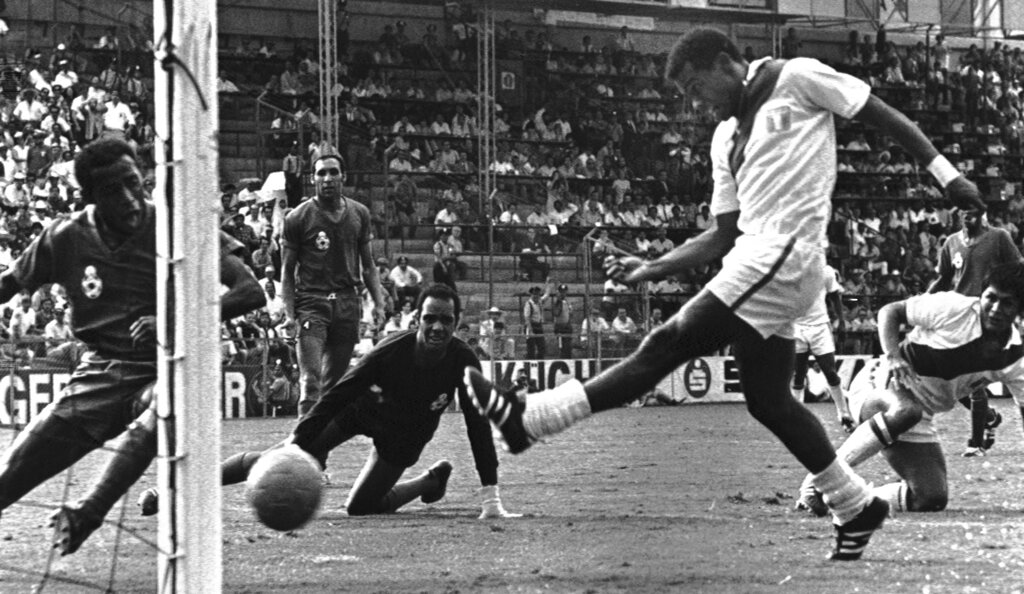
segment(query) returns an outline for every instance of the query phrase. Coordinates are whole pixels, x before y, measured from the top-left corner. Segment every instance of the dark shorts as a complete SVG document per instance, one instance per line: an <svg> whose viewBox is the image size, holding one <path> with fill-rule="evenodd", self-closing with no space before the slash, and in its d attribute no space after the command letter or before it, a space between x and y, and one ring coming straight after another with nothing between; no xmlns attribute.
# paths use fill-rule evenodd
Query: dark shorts
<svg viewBox="0 0 1024 594"><path fill-rule="evenodd" d="M156 362L137 362L106 359L88 351L83 357L58 399L49 405L52 414L80 427L99 442L104 442L120 434L149 406L150 394L148 390L156 381Z"/></svg>
<svg viewBox="0 0 1024 594"><path fill-rule="evenodd" d="M386 420L387 414L377 408L371 396L335 411L331 405L322 400L305 416L300 420L293 433L293 442L316 456L326 456L327 452L318 452L309 450L329 423L335 423L343 436L341 442L346 441L356 435L364 435L372 440L380 458L393 465L405 468L415 465L424 449L433 436L433 430L419 429L411 430L394 426Z"/></svg>
<svg viewBox="0 0 1024 594"><path fill-rule="evenodd" d="M312 336L323 339L329 338L343 342L357 342L359 338L359 323L361 312L361 301L356 294L352 293L333 297L317 295L302 295L296 297L296 314L299 325L298 336Z"/></svg>

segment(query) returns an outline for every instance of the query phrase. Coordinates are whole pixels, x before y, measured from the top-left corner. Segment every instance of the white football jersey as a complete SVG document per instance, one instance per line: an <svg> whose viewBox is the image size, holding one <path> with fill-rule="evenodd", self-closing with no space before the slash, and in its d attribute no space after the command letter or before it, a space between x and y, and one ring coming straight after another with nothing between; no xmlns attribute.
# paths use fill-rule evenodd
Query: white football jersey
<svg viewBox="0 0 1024 594"><path fill-rule="evenodd" d="M769 95L749 117L753 118L740 165L734 170L730 156L735 145L736 131L743 127L743 121L734 118L719 124L713 137L711 146L714 186L711 210L714 215L740 210L738 229L749 235L776 235L795 236L802 241L826 247L826 227L830 214L831 200L836 178L836 141L833 114L850 119L863 108L870 96L870 86L855 77L840 73L816 60L807 58L795 58L785 62ZM751 63L747 76L748 83L771 58L765 58Z"/></svg>
<svg viewBox="0 0 1024 594"><path fill-rule="evenodd" d="M838 272L832 267L826 264L824 275L824 284L818 297L805 315L794 322L799 325L812 325L829 324L830 320L828 315L826 303L826 295L836 292L843 292L843 288L838 279Z"/></svg>

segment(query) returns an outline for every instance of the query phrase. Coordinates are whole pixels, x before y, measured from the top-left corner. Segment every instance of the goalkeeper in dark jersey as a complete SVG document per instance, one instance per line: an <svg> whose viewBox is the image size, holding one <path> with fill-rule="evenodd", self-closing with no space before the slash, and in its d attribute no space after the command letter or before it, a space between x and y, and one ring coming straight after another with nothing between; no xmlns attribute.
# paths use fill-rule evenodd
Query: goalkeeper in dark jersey
<svg viewBox="0 0 1024 594"><path fill-rule="evenodd" d="M416 463L426 445L431 441L445 410L455 398L459 399L481 486L479 493L482 504L480 518L515 517L504 510L498 490L497 459L489 423L471 403L462 380L465 367L480 369L480 362L467 344L453 338L461 308L459 296L446 285L432 284L420 294L417 307L418 329L391 334L347 371L342 380L324 391L320 399L300 421L289 438L275 447L294 443L320 461L322 467L330 450L359 434L372 438L373 448L360 475L355 480L345 506L350 516L390 513L416 498L430 504L443 498L453 466L445 460L437 462L424 474L399 482L404 472ZM243 482L262 452L244 452L228 458L222 465L222 483L231 484ZM143 514L156 513L156 492L151 489L143 503Z"/></svg>
<svg viewBox="0 0 1024 594"><path fill-rule="evenodd" d="M41 233L14 264L0 276L0 300L7 301L21 290L33 290L46 283L58 283L65 288L72 308L72 327L77 339L87 347L69 382L57 399L37 414L0 458L0 512L38 486L116 436L124 437L90 494L75 504L64 504L54 513L55 545L64 555L73 553L101 523L114 504L144 472L156 454L155 413L151 390L156 379L156 291L155 210L146 193L134 150L122 140L103 139L87 145L75 159L75 171L87 208L56 222ZM260 286L239 256L243 246L221 233L221 282L229 288L221 300L221 315L226 318L235 317L265 304Z"/></svg>

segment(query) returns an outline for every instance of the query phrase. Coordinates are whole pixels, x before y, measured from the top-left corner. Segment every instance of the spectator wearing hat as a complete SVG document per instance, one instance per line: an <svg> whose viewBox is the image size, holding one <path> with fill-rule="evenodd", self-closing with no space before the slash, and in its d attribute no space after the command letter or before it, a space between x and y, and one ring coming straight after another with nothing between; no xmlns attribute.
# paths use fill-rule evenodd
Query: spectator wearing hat
<svg viewBox="0 0 1024 594"><path fill-rule="evenodd" d="M467 264L458 257L465 252L465 249L462 237L462 229L458 226L451 227L451 232L446 241L447 247L447 254L451 259L455 268L455 272L457 280L464 280L467 274L468 268Z"/></svg>
<svg viewBox="0 0 1024 594"><path fill-rule="evenodd" d="M540 286L534 286L529 289L529 299L525 302L522 313L524 332L527 336L526 343L526 359L544 359L546 355L546 340L543 323L544 319L544 305L551 299L549 282L543 291Z"/></svg>
<svg viewBox="0 0 1024 594"><path fill-rule="evenodd" d="M506 334L507 329L506 324L499 320L494 323L493 334L490 343L490 350L486 351L492 360L509 360L517 358L516 347L514 338Z"/></svg>
<svg viewBox="0 0 1024 594"><path fill-rule="evenodd" d="M34 179L46 176L48 170L53 162L53 158L49 149L45 146L44 142L46 135L44 131L38 130L33 132L32 140L27 153L26 160L26 175Z"/></svg>
<svg viewBox="0 0 1024 594"><path fill-rule="evenodd" d="M559 356L563 359L571 359L573 355L573 329L571 325L572 305L568 297L568 286L560 283L557 288L557 292L552 299L553 326L559 347Z"/></svg>
<svg viewBox="0 0 1024 594"><path fill-rule="evenodd" d="M398 302L406 301L407 300L415 303L418 299L422 286L423 278L421 272L409 265L407 256L399 256L396 261L396 266L386 275L393 281Z"/></svg>
<svg viewBox="0 0 1024 594"><path fill-rule="evenodd" d="M501 309L496 306L491 306L485 313L478 326L479 340L479 344L482 349L488 353L491 352L492 339L494 335L495 324L501 320L503 313Z"/></svg>
<svg viewBox="0 0 1024 594"><path fill-rule="evenodd" d="M30 190L25 184L26 180L26 176L24 172L20 171L15 171L12 182L4 189L2 209L8 214L13 214L29 203L30 197Z"/></svg>
<svg viewBox="0 0 1024 594"><path fill-rule="evenodd" d="M249 211L248 207L243 206L234 212L229 222L224 225L224 230L245 246L246 250L250 254L260 247L260 239L256 234L254 229L246 222L245 218Z"/></svg>

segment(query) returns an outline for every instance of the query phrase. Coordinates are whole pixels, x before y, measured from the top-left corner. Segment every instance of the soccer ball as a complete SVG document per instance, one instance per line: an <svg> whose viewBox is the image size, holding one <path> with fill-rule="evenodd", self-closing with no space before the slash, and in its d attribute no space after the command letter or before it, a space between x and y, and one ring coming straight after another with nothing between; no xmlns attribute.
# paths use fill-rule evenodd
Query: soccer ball
<svg viewBox="0 0 1024 594"><path fill-rule="evenodd" d="M250 471L246 483L246 497L257 517L265 526L278 531L296 530L310 520L319 507L322 491L322 472L318 463L312 456L295 445L289 445L264 453Z"/></svg>

